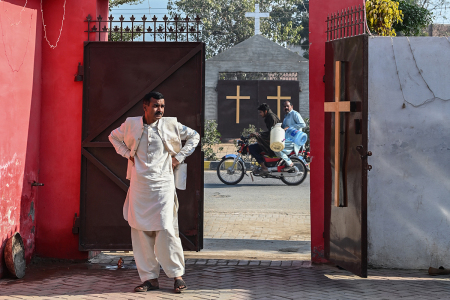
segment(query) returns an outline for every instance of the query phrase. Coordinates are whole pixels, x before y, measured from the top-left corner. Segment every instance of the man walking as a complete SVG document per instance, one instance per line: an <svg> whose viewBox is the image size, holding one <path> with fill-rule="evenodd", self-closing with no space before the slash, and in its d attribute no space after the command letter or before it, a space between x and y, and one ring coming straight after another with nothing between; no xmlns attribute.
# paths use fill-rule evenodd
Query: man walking
<svg viewBox="0 0 450 300"><path fill-rule="evenodd" d="M293 105L289 101L285 101L284 103L285 117L282 124L282 129L286 130L291 127L299 130L302 128L307 127L303 119L299 113L293 109ZM300 151L300 146L295 144L291 141L285 140L285 148L279 152L275 152L276 155L286 161L287 168L286 166L283 171L288 172L295 172L294 165L290 159L289 159L288 155L293 151L298 155L299 149Z"/></svg>
<svg viewBox="0 0 450 300"><path fill-rule="evenodd" d="M143 97L144 116L127 118L121 126L111 132L109 139L119 154L128 159L127 177L130 181L130 185L124 205L123 210L124 217L130 225L133 251L136 264L140 278L143 283L135 288L136 293L159 289L158 277L161 265L167 276L174 279L174 291L179 293L188 287L182 278L185 271L183 250L178 232L178 201L175 189L173 171L185 158L193 153L200 139L199 135L196 131L181 124L173 117L163 117L165 105L163 94L156 92L151 92ZM187 140L183 148L180 140Z"/></svg>

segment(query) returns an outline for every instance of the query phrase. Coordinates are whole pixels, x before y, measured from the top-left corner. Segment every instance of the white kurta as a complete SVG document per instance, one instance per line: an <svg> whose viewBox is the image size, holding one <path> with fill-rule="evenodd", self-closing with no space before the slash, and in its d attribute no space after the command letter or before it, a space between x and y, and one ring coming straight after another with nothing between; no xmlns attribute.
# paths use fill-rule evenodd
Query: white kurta
<svg viewBox="0 0 450 300"><path fill-rule="evenodd" d="M145 124L138 148L134 157L134 166L131 171L131 177L130 186L124 206L124 217L132 228L144 231L156 231L173 228L175 203L175 193L174 178L171 170L172 166L172 158L165 148L157 128L157 122L149 125Z"/></svg>

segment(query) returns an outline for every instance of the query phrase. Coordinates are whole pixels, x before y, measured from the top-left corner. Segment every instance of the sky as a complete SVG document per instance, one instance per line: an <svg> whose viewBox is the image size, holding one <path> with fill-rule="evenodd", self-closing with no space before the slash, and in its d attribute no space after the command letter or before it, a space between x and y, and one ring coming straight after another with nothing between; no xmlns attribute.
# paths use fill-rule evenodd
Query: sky
<svg viewBox="0 0 450 300"><path fill-rule="evenodd" d="M129 5L129 4L118 6L120 7L113 8L111 13L114 16L118 16L122 15L126 18L133 16L131 15L137 16L141 16L145 14L148 17L150 14L152 18L154 14L158 18L162 18L166 14L168 14L167 9L167 0L144 0L143 3L136 5Z"/></svg>
<svg viewBox="0 0 450 300"><path fill-rule="evenodd" d="M111 13L115 16L118 15L118 16L122 15L126 18L128 18L132 15L136 16L149 15L149 5L150 7L150 16L156 15L156 17L161 18L166 14L168 14L167 9L167 0L143 0L143 3L136 5L122 5L118 7L113 9ZM442 12L440 11L435 12L435 18L434 22L438 24L440 23L449 24L450 22L450 9ZM446 15L447 19L444 17Z"/></svg>

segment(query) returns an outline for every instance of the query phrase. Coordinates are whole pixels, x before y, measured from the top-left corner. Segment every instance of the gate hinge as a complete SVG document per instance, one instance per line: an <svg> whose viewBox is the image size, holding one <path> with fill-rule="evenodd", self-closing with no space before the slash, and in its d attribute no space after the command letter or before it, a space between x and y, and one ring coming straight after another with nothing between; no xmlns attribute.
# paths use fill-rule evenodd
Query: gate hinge
<svg viewBox="0 0 450 300"><path fill-rule="evenodd" d="M75 213L73 222L72 233L75 234L79 234L80 223L80 219L77 215L77 213Z"/></svg>
<svg viewBox="0 0 450 300"><path fill-rule="evenodd" d="M84 69L82 65L81 66L81 62L79 62L78 69L77 73L74 75L75 77L74 81L83 81L84 73Z"/></svg>

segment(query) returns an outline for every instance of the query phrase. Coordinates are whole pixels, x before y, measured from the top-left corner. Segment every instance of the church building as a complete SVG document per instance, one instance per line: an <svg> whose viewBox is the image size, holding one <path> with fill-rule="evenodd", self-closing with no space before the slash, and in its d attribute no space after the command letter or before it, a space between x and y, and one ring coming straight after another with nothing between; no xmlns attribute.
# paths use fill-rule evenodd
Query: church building
<svg viewBox="0 0 450 300"><path fill-rule="evenodd" d="M251 124L264 129L264 125L258 116L257 108L260 103L268 103L273 111L282 119L285 113L280 109L283 101L288 100L293 104L295 109L305 118L309 118L309 63L307 59L273 42L261 35L255 35L250 38L227 50L207 60L205 68L206 77L205 88L205 120L217 120L220 132L224 138L231 138L238 137L243 128L247 128ZM236 93L239 86L239 94Z"/></svg>

